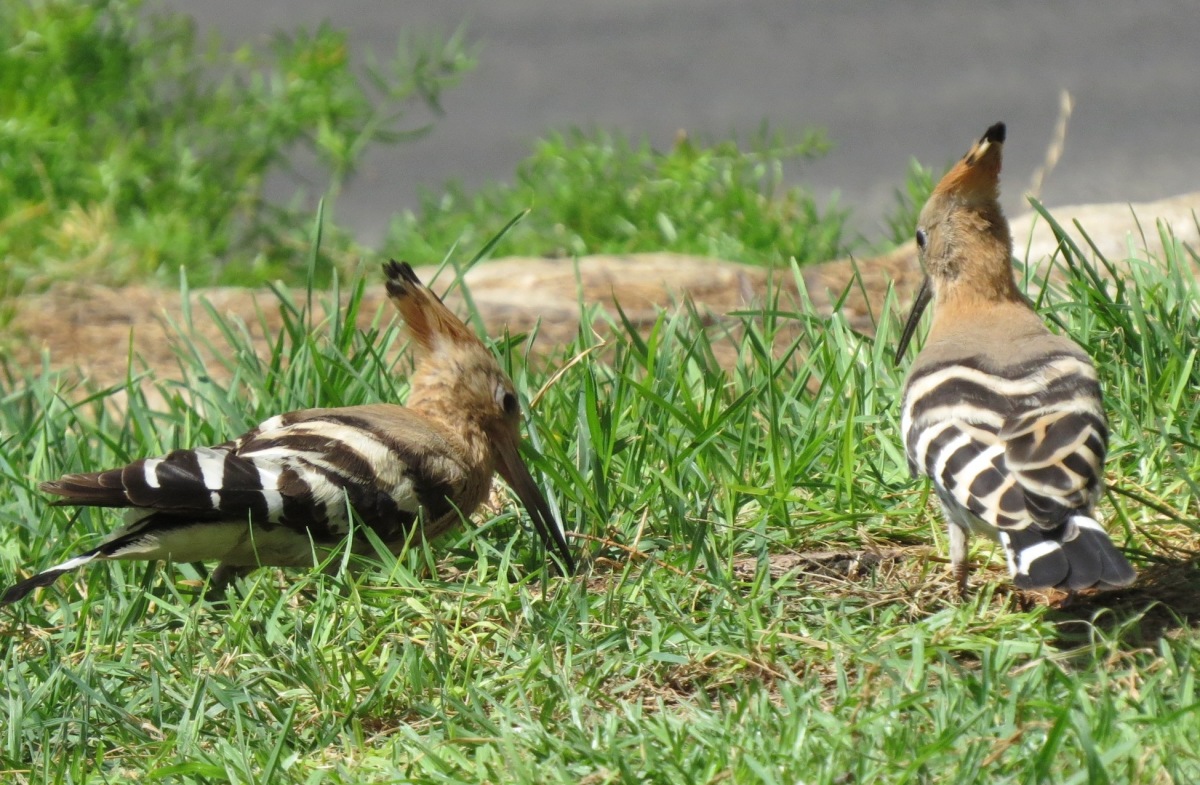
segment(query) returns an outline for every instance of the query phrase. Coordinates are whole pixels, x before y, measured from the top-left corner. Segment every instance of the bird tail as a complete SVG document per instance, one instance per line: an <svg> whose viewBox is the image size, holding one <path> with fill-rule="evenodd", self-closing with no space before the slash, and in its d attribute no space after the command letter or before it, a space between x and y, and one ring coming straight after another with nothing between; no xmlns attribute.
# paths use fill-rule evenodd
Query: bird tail
<svg viewBox="0 0 1200 785"><path fill-rule="evenodd" d="M37 588L50 586L62 575L85 565L98 558L102 558L108 548L108 544L103 544L98 547L76 556L37 574L6 589L0 597L0 605L15 603Z"/></svg>
<svg viewBox="0 0 1200 785"><path fill-rule="evenodd" d="M100 472L65 475L55 481L41 483L40 487L43 492L65 497L54 504L103 507L127 507L130 502L121 481L121 469ZM111 541L58 564L10 587L0 594L0 605L17 602L37 588L49 586L59 577L111 552Z"/></svg>
<svg viewBox="0 0 1200 785"><path fill-rule="evenodd" d="M50 586L63 574L77 569L97 560L125 558L127 550L144 542L145 530L160 520L154 515L138 509L127 514L126 523L96 547L36 574L6 589L0 596L0 606L19 601L35 589Z"/></svg>
<svg viewBox="0 0 1200 785"><path fill-rule="evenodd" d="M1073 591L1093 588L1105 590L1128 586L1136 577L1136 572L1099 523L1087 515L1074 514L1062 526L1052 530L1039 529L1035 526L1003 532L1002 537L1014 583L1021 589L1038 589L1055 588Z"/></svg>

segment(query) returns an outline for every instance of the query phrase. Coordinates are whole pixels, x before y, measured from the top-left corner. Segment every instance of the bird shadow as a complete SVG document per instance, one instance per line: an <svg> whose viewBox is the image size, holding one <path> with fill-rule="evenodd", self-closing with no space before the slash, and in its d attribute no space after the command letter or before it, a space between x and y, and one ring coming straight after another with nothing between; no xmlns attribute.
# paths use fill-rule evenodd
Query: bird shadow
<svg viewBox="0 0 1200 785"><path fill-rule="evenodd" d="M1055 623L1059 633L1055 643L1062 649L1087 648L1097 639L1098 633L1124 650L1147 649L1178 630L1195 627L1200 623L1200 553L1181 559L1167 559L1143 570L1135 584L1122 590L1075 596L1050 609L1046 618Z"/></svg>

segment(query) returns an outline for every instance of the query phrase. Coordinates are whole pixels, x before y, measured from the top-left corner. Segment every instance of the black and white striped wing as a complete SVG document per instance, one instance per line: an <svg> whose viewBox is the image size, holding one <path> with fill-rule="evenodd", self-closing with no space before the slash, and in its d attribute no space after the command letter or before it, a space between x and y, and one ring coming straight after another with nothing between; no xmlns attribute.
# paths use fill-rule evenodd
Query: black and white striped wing
<svg viewBox="0 0 1200 785"><path fill-rule="evenodd" d="M910 470L930 476L949 517L970 529L981 523L1001 540L1016 584L1023 588L1113 588L1133 582L1136 573L1091 514L1100 492L1108 432L1094 368L1087 359L1071 353L1041 360L1035 368L1013 367L1002 373L989 373L964 362L916 371L906 390L903 425Z"/></svg>
<svg viewBox="0 0 1200 785"><path fill-rule="evenodd" d="M348 410L307 410L273 417L234 441L212 447L178 450L162 457L139 460L119 469L88 475L69 475L42 487L65 498L59 503L135 508L119 535L178 522L247 521L266 528L283 527L320 543L340 540L350 529L346 503L387 543L404 537L423 507L426 517L438 518L454 512L451 501L463 483L464 469L447 453L420 452Z"/></svg>
<svg viewBox="0 0 1200 785"><path fill-rule="evenodd" d="M1088 407L1085 400L1063 400L1019 416L1009 417L998 435L1005 445L1005 462L1024 493L1027 508L1034 520L1043 525L1054 525L1075 511L1090 510L1100 494L1107 441L1107 428L1103 413L1096 407Z"/></svg>
<svg viewBox="0 0 1200 785"><path fill-rule="evenodd" d="M911 433L907 457L914 474L925 474L933 480L936 492L946 506L964 509L993 529L1023 528L1033 522L1026 507L1023 491L1005 463L1005 446L998 436L999 424L990 421L956 419L939 421Z"/></svg>
<svg viewBox="0 0 1200 785"><path fill-rule="evenodd" d="M903 425L910 470L931 476L944 502L957 504L997 530L1019 530L1033 525L1048 530L1058 528L1073 512L1087 514L1099 493L1107 434L1098 384L1091 362L1074 354L1042 359L1033 367L1015 366L1002 372L986 371L963 362L930 367L913 374L906 389Z"/></svg>
<svg viewBox="0 0 1200 785"><path fill-rule="evenodd" d="M225 461L251 463L265 481L263 497L230 495L230 501L241 507L249 503L268 521L338 539L348 533L347 504L387 543L403 537L423 507L428 518L439 518L454 511L451 502L463 485L465 469L453 460L449 451L417 451L409 441L402 441L350 412L331 410L314 417L307 411L275 417L233 443L234 456Z"/></svg>

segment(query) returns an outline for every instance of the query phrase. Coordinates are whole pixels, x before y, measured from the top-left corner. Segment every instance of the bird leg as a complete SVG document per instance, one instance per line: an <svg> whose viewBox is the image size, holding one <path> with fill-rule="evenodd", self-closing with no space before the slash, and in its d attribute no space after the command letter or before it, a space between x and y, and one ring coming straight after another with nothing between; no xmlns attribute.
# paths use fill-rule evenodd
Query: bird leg
<svg viewBox="0 0 1200 785"><path fill-rule="evenodd" d="M204 600L211 602L221 601L225 598L227 588L239 579L246 576L256 568L249 566L235 566L221 562L213 571L210 578L209 587L204 594Z"/></svg>
<svg viewBox="0 0 1200 785"><path fill-rule="evenodd" d="M967 559L967 532L956 523L951 522L948 527L950 560L953 573L958 587L960 598L966 598L968 590L968 579L969 565Z"/></svg>

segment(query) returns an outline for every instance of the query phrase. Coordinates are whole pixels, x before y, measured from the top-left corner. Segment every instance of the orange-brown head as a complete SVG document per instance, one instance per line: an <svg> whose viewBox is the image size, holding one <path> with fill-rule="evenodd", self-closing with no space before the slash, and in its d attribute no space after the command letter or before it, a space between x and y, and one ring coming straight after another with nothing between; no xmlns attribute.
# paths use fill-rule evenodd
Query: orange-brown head
<svg viewBox="0 0 1200 785"><path fill-rule="evenodd" d="M1008 223L998 202L1002 152L1006 131L1004 123L996 123L989 128L964 157L951 168L937 185L919 216L915 239L926 275L900 339L895 362L900 362L926 306L933 298L936 311L951 308L971 309L980 305L1022 299L1013 279L1011 260L1011 237Z"/></svg>
<svg viewBox="0 0 1200 785"><path fill-rule="evenodd" d="M403 316L417 356L406 407L461 435L470 449L482 449L494 468L517 493L547 546L556 549L569 573L574 571L575 563L562 530L519 454L521 410L513 383L478 336L417 278L410 264L391 261L384 266L388 296Z"/></svg>

